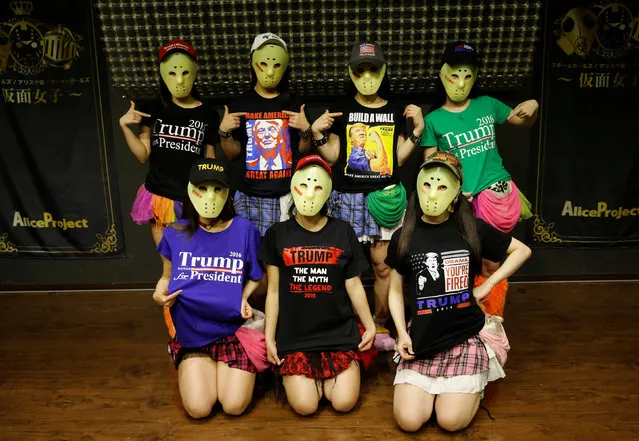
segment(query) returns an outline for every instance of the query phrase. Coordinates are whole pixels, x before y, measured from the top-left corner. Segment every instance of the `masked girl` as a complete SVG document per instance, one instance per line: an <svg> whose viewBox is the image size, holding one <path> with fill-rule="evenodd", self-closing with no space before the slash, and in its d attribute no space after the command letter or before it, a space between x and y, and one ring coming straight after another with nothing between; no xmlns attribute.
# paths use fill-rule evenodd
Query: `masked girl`
<svg viewBox="0 0 639 441"><path fill-rule="evenodd" d="M488 381L504 376L502 366L509 348L500 321L484 314L479 305L495 284L514 273L530 256L530 249L516 239L510 237L474 216L467 200L461 193L463 182L460 163L454 155L437 151L423 163L418 174L416 188L411 197L403 227L393 235L389 248L387 262L391 268L389 302L390 310L398 332L397 351L401 359L397 368L393 405L395 418L401 428L407 431L417 431L436 412L438 424L445 430L456 431L469 425L477 410L482 392ZM479 287L473 289L473 277L481 268L482 257L495 261L505 260L502 266ZM407 327L405 319L403 284L408 286L407 298L411 319Z"/></svg>
<svg viewBox="0 0 639 441"><path fill-rule="evenodd" d="M150 162L145 182L138 191L131 213L133 219L137 224L151 223L152 233L156 246L161 238L164 227L181 218L184 192L190 167L194 160L203 156L214 157L214 145L218 140L216 131L219 124L219 118L214 110L200 101L194 86L197 71L196 52L193 46L183 40L173 40L159 49L160 97L138 109L133 101L127 113L120 118L120 124L130 150L141 163ZM133 124L141 124L138 136L128 127Z"/></svg>
<svg viewBox="0 0 639 441"><path fill-rule="evenodd" d="M252 89L225 108L225 112L219 127L222 148L229 160L242 156L242 176L238 183L238 190L235 195L235 208L238 213L254 222L262 234L274 223L287 218L290 201L290 184L292 173L300 154L310 149L310 126L305 115L304 106L297 103L291 97L288 90L289 69L289 57L287 45L278 35L267 33L255 36L250 53L250 64L252 71Z"/></svg>
<svg viewBox="0 0 639 441"><path fill-rule="evenodd" d="M384 263L391 233L400 226L406 204L405 191L398 178L398 169L408 158L420 141L424 125L421 109L414 105L404 107L385 98L390 91L385 58L378 44L362 42L353 45L348 71L354 87L353 97L335 104L312 124L314 143L325 160L334 165L334 189L329 201L329 211L332 216L349 222L354 229L359 240L364 243L370 243L370 256L375 275L374 294L374 310L378 333L375 344L378 350L392 350L395 342L384 327L388 314L388 295L389 267ZM414 130L407 134L406 119L413 119Z"/></svg>
<svg viewBox="0 0 639 441"><path fill-rule="evenodd" d="M230 181L225 164L213 159L203 158L195 161L188 177L188 198L184 205L185 219L166 229L158 247L163 263L163 272L153 295L155 302L169 309L174 328L174 335L169 344L170 352L178 374L178 384L184 408L192 418L202 418L209 415L214 404L219 401L227 414L238 415L244 412L251 400L257 372L268 368L263 333L254 321L250 320L254 315L248 301L263 275L263 270L256 257L261 242L259 233L250 221L234 214L233 206L228 196Z"/></svg>
<svg viewBox="0 0 639 441"><path fill-rule="evenodd" d="M294 214L289 220L275 224L267 231L259 256L266 266L268 278L265 332L268 358L282 377L289 404L300 415L314 414L323 395L337 411L346 412L352 409L358 400L360 388L360 367L366 368L372 361L374 353L371 349L375 335L375 327L359 275L369 266L353 229L346 222L326 216L326 202L332 189L331 168L319 155L310 155L300 160L292 179L291 186L295 209Z"/></svg>
<svg viewBox="0 0 639 441"><path fill-rule="evenodd" d="M495 125L504 123L524 127L531 127L537 118L539 104L533 99L521 103L513 109L500 101L488 96L471 97L471 92L479 71L479 61L476 49L468 42L457 42L448 45L441 59L440 79L445 91L445 97L437 97L443 101L440 107L437 103L425 119L425 128L421 144L425 149L425 158L437 150L450 152L459 158L463 167L465 178L462 191L472 202L476 216L504 232L511 232L522 214L522 196L504 167L496 145L495 132ZM524 217L529 217L529 202L524 200Z"/></svg>

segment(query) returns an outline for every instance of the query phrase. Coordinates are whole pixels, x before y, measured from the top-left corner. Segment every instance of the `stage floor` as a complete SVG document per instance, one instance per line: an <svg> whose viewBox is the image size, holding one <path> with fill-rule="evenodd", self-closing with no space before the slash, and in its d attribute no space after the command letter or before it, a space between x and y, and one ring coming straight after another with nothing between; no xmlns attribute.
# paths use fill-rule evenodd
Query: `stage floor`
<svg viewBox="0 0 639 441"><path fill-rule="evenodd" d="M431 421L418 434L406 434L397 427L392 417L392 383L394 368L389 354L383 354L364 377L359 405L351 412L340 416L324 403L313 417L297 417L284 402L276 402L272 390L253 402L244 416L230 418L217 409L208 420L193 421L183 412L176 385L176 374L167 353L166 333L160 309L151 300L151 291L15 293L0 293L0 439L5 441L100 440L325 440L504 440L515 441L538 440L569 441L614 440L625 441L639 439L639 282L513 284L510 288L504 323L512 347L505 368L508 377L488 386L483 404L490 412L480 408L473 424L467 430L451 435L442 431Z"/></svg>

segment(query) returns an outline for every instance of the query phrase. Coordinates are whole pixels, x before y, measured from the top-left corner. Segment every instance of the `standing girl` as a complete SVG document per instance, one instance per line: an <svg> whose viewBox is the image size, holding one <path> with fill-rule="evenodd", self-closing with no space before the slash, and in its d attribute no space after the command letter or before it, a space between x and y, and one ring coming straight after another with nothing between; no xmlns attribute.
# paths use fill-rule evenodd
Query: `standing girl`
<svg viewBox="0 0 639 441"><path fill-rule="evenodd" d="M390 270L385 263L389 240L393 231L399 227L405 211L406 201L405 191L398 178L398 169L408 158L419 143L424 125L421 109L411 104L404 108L384 98L391 90L386 75L387 65L381 49L377 43L358 43L353 46L348 68L349 74L354 86L353 97L344 102L335 104L331 112L327 111L313 123L312 129L315 145L324 159L333 164L335 188L329 200L329 211L332 216L350 223L361 243L371 243L370 255L375 276L374 293L374 316L379 331L374 345L380 350L392 350L395 344L384 324L388 316L388 287ZM413 119L414 131L406 138L406 119Z"/></svg>
<svg viewBox="0 0 639 441"><path fill-rule="evenodd" d="M219 124L217 113L199 100L194 85L197 72L196 52L193 46L183 40L173 40L159 49L160 97L137 110L133 101L127 113L120 118L120 125L130 150L141 163L150 162L145 182L138 191L131 213L133 220L139 224L150 223L154 241L157 246L167 225L181 218L183 198L190 167L195 159L203 156L214 157L214 145L218 140L216 131ZM130 124L141 124L138 136L129 128Z"/></svg>
<svg viewBox="0 0 639 441"><path fill-rule="evenodd" d="M425 148L424 157L428 157L437 150L449 152L457 156L463 166L464 176L463 192L472 202L476 215L503 232L509 232L513 230L522 213L522 196L504 167L496 145L495 134L495 125L505 123L522 127L531 127L537 118L539 104L534 100L524 101L513 109L500 101L489 96L469 97L479 71L479 60L477 52L471 44L462 41L449 44L442 56L440 77L445 93L439 90L441 105L435 105L432 111L425 117L425 128L421 146ZM530 204L524 199L524 208Z"/></svg>
<svg viewBox="0 0 639 441"><path fill-rule="evenodd" d="M296 213L287 221L274 224L266 233L259 257L266 264L268 279L265 332L268 358L282 377L289 404L300 415L314 414L323 395L337 411L346 412L352 409L358 400L360 388L360 364L366 368L372 361L374 353L371 349L375 335L375 327L359 275L369 266L353 230L346 222L326 216L326 203L332 187L330 166L318 155L311 155L301 159L292 178L291 187ZM356 313L363 324L357 321Z"/></svg>
<svg viewBox="0 0 639 441"><path fill-rule="evenodd" d="M259 233L250 221L235 215L231 202L228 197L230 179L224 164L213 159L203 158L194 163L188 178L188 198L185 202L185 219L166 229L158 247L163 263L163 272L152 297L157 303L169 309L175 333L169 344L170 352L178 374L179 390L185 410L192 418L202 418L209 415L214 404L219 401L227 414L238 415L244 412L251 400L257 372L268 368L263 334L247 324L253 313L248 301L264 273L256 256L261 242Z"/></svg>
<svg viewBox="0 0 639 441"><path fill-rule="evenodd" d="M251 220L263 235L272 224L288 218L287 210L290 203L290 187L291 177L299 156L310 149L310 127L305 114L304 107L291 98L288 88L289 70L289 57L287 45L279 36L271 33L256 35L250 53L250 65L252 69L252 89L225 108L225 112L219 127L222 148L229 159L234 159L242 155L243 170L234 201L237 213Z"/></svg>
<svg viewBox="0 0 639 441"><path fill-rule="evenodd" d="M428 158L420 167L416 188L411 198L403 227L394 234L390 244L387 262L392 269L389 300L390 310L398 331L397 351L401 357L394 382L394 416L401 428L407 431L416 431L428 420L435 409L439 426L450 431L461 430L469 425L478 408L482 392L488 381L504 376L501 366L505 361L507 342L502 326L485 315L478 306L496 283L514 273L531 255L527 246L474 217L469 202L460 195L463 181L460 164L456 157L440 151ZM481 268L481 257L496 261L505 260L502 266L479 287L473 289L473 277ZM406 327L403 288L405 282L409 288L408 299L412 322Z"/></svg>

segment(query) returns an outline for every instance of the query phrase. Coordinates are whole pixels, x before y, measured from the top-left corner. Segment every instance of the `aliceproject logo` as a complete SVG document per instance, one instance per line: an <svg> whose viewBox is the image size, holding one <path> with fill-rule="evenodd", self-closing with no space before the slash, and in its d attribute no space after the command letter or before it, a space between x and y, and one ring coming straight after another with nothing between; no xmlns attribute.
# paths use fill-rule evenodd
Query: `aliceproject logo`
<svg viewBox="0 0 639 441"><path fill-rule="evenodd" d="M566 200L564 204L561 216L595 218L604 218L619 219L632 216L639 216L639 207L626 208L621 206L611 209L608 208L608 204L603 201L598 201L596 209L590 208L590 209L575 205L570 201Z"/></svg>

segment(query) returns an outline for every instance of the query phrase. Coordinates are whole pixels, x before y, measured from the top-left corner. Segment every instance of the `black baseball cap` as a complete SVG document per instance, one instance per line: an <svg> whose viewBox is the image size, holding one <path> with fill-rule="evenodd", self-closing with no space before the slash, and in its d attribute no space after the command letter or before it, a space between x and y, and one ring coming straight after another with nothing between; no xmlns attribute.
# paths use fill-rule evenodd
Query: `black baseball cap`
<svg viewBox="0 0 639 441"><path fill-rule="evenodd" d="M456 41L447 45L441 58L441 65L447 64L451 66L467 65L478 66L480 65L479 58L476 48L471 44L465 41Z"/></svg>
<svg viewBox="0 0 639 441"><path fill-rule="evenodd" d="M231 182L230 177L228 173L226 164L218 160L210 158L198 158L192 165L189 175L189 180L193 185L197 185L203 182L210 181L215 181L219 182L225 186L230 188Z"/></svg>
<svg viewBox="0 0 639 441"><path fill-rule="evenodd" d="M354 44L351 52L351 56L348 64L353 68L362 63L370 63L380 68L386 63L381 47L376 43L359 42Z"/></svg>

